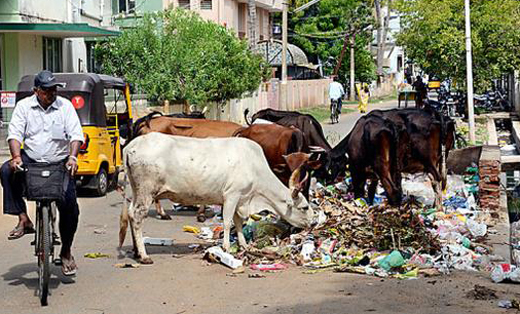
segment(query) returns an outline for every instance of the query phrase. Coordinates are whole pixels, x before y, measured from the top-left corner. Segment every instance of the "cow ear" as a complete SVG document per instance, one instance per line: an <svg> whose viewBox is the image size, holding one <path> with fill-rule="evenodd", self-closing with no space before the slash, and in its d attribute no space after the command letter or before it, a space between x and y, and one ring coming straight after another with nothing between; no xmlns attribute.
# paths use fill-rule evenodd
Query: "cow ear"
<svg viewBox="0 0 520 314"><path fill-rule="evenodd" d="M310 156L311 155L303 153L297 152L299 153L293 153L289 155L283 155L283 157L286 161L287 165L292 173L308 160L309 160Z"/></svg>
<svg viewBox="0 0 520 314"><path fill-rule="evenodd" d="M323 166L323 162L320 160L316 160L314 161L309 161L306 163L308 167L309 167L314 170L318 170L319 169Z"/></svg>

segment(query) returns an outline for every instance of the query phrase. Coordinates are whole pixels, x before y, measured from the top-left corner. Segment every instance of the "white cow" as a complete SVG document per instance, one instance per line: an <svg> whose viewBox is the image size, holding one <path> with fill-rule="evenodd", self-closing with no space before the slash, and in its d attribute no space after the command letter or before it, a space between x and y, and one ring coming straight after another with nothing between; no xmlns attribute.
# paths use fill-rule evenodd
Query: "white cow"
<svg viewBox="0 0 520 314"><path fill-rule="evenodd" d="M253 141L242 138L213 138L201 139L167 135L153 132L136 138L123 151L125 168L131 185L133 198L128 209L124 206L121 216L120 247L123 243L129 219L133 238L135 252L141 263L146 264L153 263L146 252L142 236L142 222L147 215L148 209L155 199L166 198L185 205L216 204L223 204L224 236L223 248L228 250L231 224L233 220L237 230L239 243L243 248L247 245L242 230L243 220L263 210L269 210L279 215L293 226L300 227L310 226L314 221L314 213L301 193L300 175L301 168L296 169L291 178L290 188L285 187L270 169L261 147Z"/></svg>

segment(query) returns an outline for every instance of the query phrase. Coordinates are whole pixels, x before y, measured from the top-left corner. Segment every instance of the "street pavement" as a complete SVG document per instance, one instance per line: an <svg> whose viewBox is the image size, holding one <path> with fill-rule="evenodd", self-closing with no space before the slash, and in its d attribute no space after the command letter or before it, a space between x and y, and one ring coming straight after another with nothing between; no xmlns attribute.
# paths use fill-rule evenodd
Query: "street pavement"
<svg viewBox="0 0 520 314"><path fill-rule="evenodd" d="M151 210L149 218L144 223L144 236L174 238L174 245L165 247L146 247L155 263L137 268L120 269L113 266L117 263L136 263L129 257L121 256L117 249L120 211L122 206L122 197L116 192L111 192L105 197L92 197L87 193L81 192L79 199L81 213L79 227L73 250L79 268L78 275L73 278L64 277L56 266L52 268L51 289L48 308L41 308L36 293L38 283L36 258L32 254L31 235L15 241L7 241L7 233L16 223L16 218L0 215L0 296L0 313L102 314L197 313L358 313L368 312L389 313L504 313L497 306L497 300L485 301L469 299L465 295L476 283L496 290L501 299L520 298L520 291L513 286L492 284L487 274L464 272L456 272L451 275L402 281L394 279L385 279L353 274L326 272L311 275L302 273L302 268L291 266L288 270L277 273L266 273L266 278L249 278L247 273L231 275L231 270L219 264L208 264L202 260L202 253L190 248L190 244L203 243L191 234L182 232L183 225L203 226L196 221L194 212L168 212L174 217L172 221L163 221L155 218L155 211ZM343 139L360 114L343 115L339 125L323 125L327 133L337 132ZM109 258L89 259L82 256L87 253L109 253ZM130 250L130 239L128 234L124 250ZM163 201L166 208L171 208L171 202ZM34 206L30 210L30 216L34 218ZM393 107L385 103L381 107Z"/></svg>

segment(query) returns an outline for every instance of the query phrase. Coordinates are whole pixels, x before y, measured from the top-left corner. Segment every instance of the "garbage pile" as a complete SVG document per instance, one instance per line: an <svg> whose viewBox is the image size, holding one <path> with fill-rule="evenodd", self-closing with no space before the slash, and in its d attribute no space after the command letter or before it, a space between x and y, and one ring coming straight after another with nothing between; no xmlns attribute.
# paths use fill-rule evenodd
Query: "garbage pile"
<svg viewBox="0 0 520 314"><path fill-rule="evenodd" d="M448 274L452 269L465 270L483 270L490 271L501 258L492 254L492 249L484 243L487 234L486 215L478 210L476 203L478 180L476 168L472 167L465 176L450 176L448 193L445 197L442 210L437 210L425 201L427 197L407 195L401 208L394 208L386 205L384 194L378 194L374 206L368 206L364 199L354 199L347 189L349 181L326 187L317 185L310 202L318 209L324 212L327 218L319 227L295 233L292 227L271 214L265 215L253 215L243 228L249 247L247 251L240 251L236 240L229 253L241 262L228 262L234 265L251 265L251 269L283 270L283 265L292 264L306 267L306 274L329 270L367 274L382 277L415 278L422 274L427 276L441 273ZM199 236L212 243L219 244L220 222L214 218ZM412 185L424 184L415 181Z"/></svg>

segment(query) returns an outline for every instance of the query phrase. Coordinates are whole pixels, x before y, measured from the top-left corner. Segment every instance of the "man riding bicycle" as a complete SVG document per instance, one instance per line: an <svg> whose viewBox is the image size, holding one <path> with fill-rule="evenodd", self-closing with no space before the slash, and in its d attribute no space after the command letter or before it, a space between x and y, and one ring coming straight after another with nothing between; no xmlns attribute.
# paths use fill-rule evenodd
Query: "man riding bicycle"
<svg viewBox="0 0 520 314"><path fill-rule="evenodd" d="M63 87L63 83L58 83L51 72L43 70L34 78L34 95L20 100L15 107L8 129L8 141L12 159L4 163L1 168L1 183L3 187L3 202L4 214L16 215L20 218L17 225L7 236L11 240L20 238L26 234L35 232L33 224L27 214L27 210L22 191L25 183L22 176L14 172L23 165L40 162L50 163L62 161L73 176L77 170L77 156L84 137L78 116L71 102L65 98L57 96L57 87ZM79 212L75 188L75 182L72 178L67 186L62 199L56 203L60 214L59 228L62 244L60 255L62 262L62 271L64 275L75 275L77 268L71 250L74 235L77 229ZM21 149L22 142L25 148Z"/></svg>
<svg viewBox="0 0 520 314"><path fill-rule="evenodd" d="M342 105L342 99L345 93L342 85L338 82L338 78L337 76L333 76L333 81L330 83L329 88L329 97L331 101L331 107L333 101L336 101L338 106L339 107L337 107L339 115L341 113Z"/></svg>

